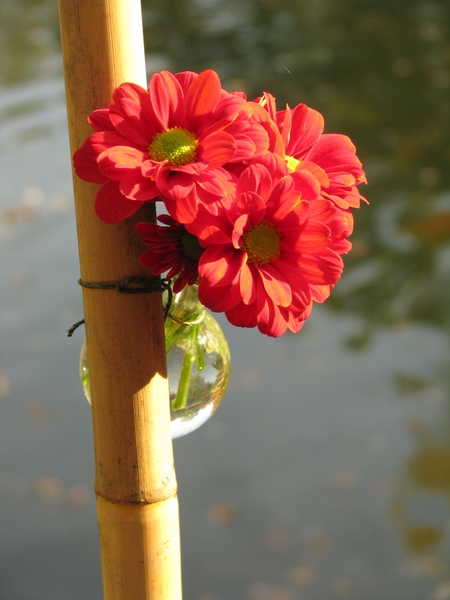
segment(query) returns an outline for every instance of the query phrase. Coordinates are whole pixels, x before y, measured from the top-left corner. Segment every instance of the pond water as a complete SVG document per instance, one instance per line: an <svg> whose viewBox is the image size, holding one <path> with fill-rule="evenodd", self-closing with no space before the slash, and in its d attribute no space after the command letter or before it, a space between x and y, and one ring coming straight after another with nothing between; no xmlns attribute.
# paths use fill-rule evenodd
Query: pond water
<svg viewBox="0 0 450 600"><path fill-rule="evenodd" d="M371 203L357 213L352 253L347 257L345 273L326 305L316 307L302 332L275 340L221 322L229 341L233 365L229 390L218 412L199 430L174 442L181 512L184 596L186 600L321 600L339 598L366 600L450 600L450 390L449 367L450 299L450 6L446 0L239 0L155 1L143 3L148 70L216 68L228 88L245 88L252 98L267 89L276 95L280 104L304 102L324 113L328 131L347 133L355 142L371 183L365 192ZM0 381L0 600L94 600L102 597L93 483L93 452L90 412L78 378L78 358L84 332L66 338L66 328L82 317L77 250L56 3L49 0L3 0L0 9L0 50L2 61L0 119L1 366Z"/></svg>

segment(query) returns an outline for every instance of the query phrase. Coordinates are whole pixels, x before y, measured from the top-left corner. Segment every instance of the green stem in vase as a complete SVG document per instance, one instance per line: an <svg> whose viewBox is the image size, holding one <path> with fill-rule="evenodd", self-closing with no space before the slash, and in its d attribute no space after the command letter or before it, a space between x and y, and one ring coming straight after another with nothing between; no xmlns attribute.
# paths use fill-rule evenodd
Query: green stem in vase
<svg viewBox="0 0 450 600"><path fill-rule="evenodd" d="M165 323L165 334L166 354L168 354L179 336L183 334L187 327L178 323L174 321L168 316Z"/></svg>
<svg viewBox="0 0 450 600"><path fill-rule="evenodd" d="M189 389L193 366L195 361L195 355L190 351L185 351L177 392L176 396L172 403L172 410L178 410L184 408L186 405Z"/></svg>
<svg viewBox="0 0 450 600"><path fill-rule="evenodd" d="M205 357L202 345L198 340L198 337L200 334L202 323L199 323L195 328L195 333L193 337L194 349L195 347L196 366L198 371L201 372L205 369L206 362L205 361Z"/></svg>
<svg viewBox="0 0 450 600"><path fill-rule="evenodd" d="M204 312L204 306L199 302L197 293L198 285L187 286L179 293L174 296L169 314L165 322L166 353L168 354L175 344L184 352L182 367L176 395L172 403L172 410L178 410L185 407L187 401L194 363L200 373L205 367L205 357L198 337L201 331Z"/></svg>

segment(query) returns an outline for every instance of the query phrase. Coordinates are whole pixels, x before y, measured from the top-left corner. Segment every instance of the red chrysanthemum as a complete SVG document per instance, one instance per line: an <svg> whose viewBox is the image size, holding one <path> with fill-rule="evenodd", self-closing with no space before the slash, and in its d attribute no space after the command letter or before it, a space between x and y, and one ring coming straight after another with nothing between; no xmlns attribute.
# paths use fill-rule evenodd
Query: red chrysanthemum
<svg viewBox="0 0 450 600"><path fill-rule="evenodd" d="M323 134L324 124L323 115L301 103L291 110L288 105L285 110L277 111L274 97L266 92L258 103L267 110L271 123L264 125L270 136L270 151L281 155L286 161L290 172L314 175L320 189L320 197L333 201L340 209L358 208L361 200L367 201L359 192L357 186L362 183L367 183L361 163L356 155L356 148L347 136L339 134ZM279 135L274 132L272 123L276 123ZM260 122L265 123L260 117Z"/></svg>
<svg viewBox="0 0 450 600"><path fill-rule="evenodd" d="M172 288L176 294L187 285L193 285L198 279L198 262L203 250L198 241L197 237L187 231L184 225L180 224L168 215L159 215L158 220L166 226L144 222L136 224L136 230L145 237L143 243L150 246L150 250L146 251L140 258L140 265L151 269L154 275L165 273L168 279L176 278Z"/></svg>
<svg viewBox="0 0 450 600"><path fill-rule="evenodd" d="M133 83L124 83L114 91L112 103L106 108L94 111L87 120L96 131L74 155L74 165L77 175L86 181L103 184L95 203L95 209L99 217L107 223L115 223L135 212L143 202L163 196L168 210L178 222L189 222L195 217L199 200L206 204L229 194L233 187L233 176L222 167L228 163L237 162L257 156L268 149L269 141L265 128L251 118L252 112L243 98L228 93L221 89L219 77L213 70L206 70L199 74L188 72L173 74L163 71L152 76L148 91Z"/></svg>
<svg viewBox="0 0 450 600"><path fill-rule="evenodd" d="M224 312L230 322L241 327L257 327L263 333L277 338L288 329L295 332L301 328L304 320L310 313L313 300L322 302L341 275L343 265L339 253L348 250L345 239L352 228L347 216L327 200L306 201L301 198L300 181L287 174L284 163L273 158L271 170L262 164L252 165L243 172L238 181L234 201L229 205L217 208L216 215L200 206L196 219L192 223L186 224L186 228L197 237L204 250L199 261L199 298L205 306L216 312Z"/></svg>

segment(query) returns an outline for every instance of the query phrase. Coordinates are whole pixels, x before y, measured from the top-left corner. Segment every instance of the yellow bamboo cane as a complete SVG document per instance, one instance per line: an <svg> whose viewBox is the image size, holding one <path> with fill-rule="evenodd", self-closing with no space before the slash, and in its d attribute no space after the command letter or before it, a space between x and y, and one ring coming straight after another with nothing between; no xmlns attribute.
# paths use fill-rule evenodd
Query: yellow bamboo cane
<svg viewBox="0 0 450 600"><path fill-rule="evenodd" d="M105 600L180 600L181 590L178 507L170 428L170 418L161 296L157 293L127 295L110 290L82 289L89 362L95 456L95 478ZM111 99L113 89L126 80L146 86L146 77L140 0L59 0L60 18L71 152L75 151L92 132L85 119L94 109L106 106ZM148 276L137 263L143 248L133 226L140 220L155 220L152 205L148 204L132 218L117 225L105 225L94 214L93 204L98 186L86 183L74 176L74 189L81 276L86 282L118 281L130 276Z"/></svg>

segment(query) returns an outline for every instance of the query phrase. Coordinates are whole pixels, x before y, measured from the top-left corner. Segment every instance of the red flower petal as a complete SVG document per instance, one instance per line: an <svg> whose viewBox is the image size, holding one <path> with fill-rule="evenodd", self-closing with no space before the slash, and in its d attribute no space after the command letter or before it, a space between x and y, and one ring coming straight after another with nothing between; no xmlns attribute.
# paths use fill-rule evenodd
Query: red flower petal
<svg viewBox="0 0 450 600"><path fill-rule="evenodd" d="M109 117L110 112L110 108L105 108L101 109L94 110L89 116L87 120L91 127L97 131L101 131L114 130L114 126L113 126Z"/></svg>
<svg viewBox="0 0 450 600"><path fill-rule="evenodd" d="M273 183L271 175L268 169L263 164L255 164L248 167L241 175L237 183L236 192L236 197L239 198L242 193L251 192L258 194L263 200L266 200L271 192L273 187Z"/></svg>
<svg viewBox="0 0 450 600"><path fill-rule="evenodd" d="M192 175L178 171L172 170L166 165L159 169L154 176L156 184L161 193L166 197L176 200L185 197L193 191L195 185Z"/></svg>
<svg viewBox="0 0 450 600"><path fill-rule="evenodd" d="M259 164L264 166L269 172L273 182L276 183L283 177L290 174L289 173L283 154L283 158L280 156L271 152L266 152L249 163L254 165Z"/></svg>
<svg viewBox="0 0 450 600"><path fill-rule="evenodd" d="M286 154L294 157L298 159L302 159L319 139L323 131L324 125L324 121L323 117L319 112L312 109L303 104L298 104L292 111L292 123L290 133L290 138L289 142L286 146Z"/></svg>
<svg viewBox="0 0 450 600"><path fill-rule="evenodd" d="M256 303L257 305L257 315L258 329L264 334L273 337L278 337L285 333L287 328L287 324L280 311L277 305L274 304L268 297L264 295L263 291L258 290L258 294Z"/></svg>
<svg viewBox="0 0 450 600"><path fill-rule="evenodd" d="M214 170L203 173L200 179L198 179L196 188L199 200L204 203L209 204L218 200L225 201L223 200L235 191L234 177L222 168L219 168Z"/></svg>
<svg viewBox="0 0 450 600"><path fill-rule="evenodd" d="M225 311L225 316L232 325L245 328L253 328L257 326L258 323L257 316L258 318L256 301L248 305L244 304L243 302L240 302L233 307Z"/></svg>
<svg viewBox="0 0 450 600"><path fill-rule="evenodd" d="M167 210L174 219L183 224L187 224L193 221L197 213L198 207L198 199L194 189L184 197L178 198L172 198L164 197L163 199Z"/></svg>
<svg viewBox="0 0 450 600"><path fill-rule="evenodd" d="M241 238L249 222L249 214L242 214L235 222L231 237L232 242L234 249L239 249L241 246ZM244 193L241 197L242 200L242 196L247 196ZM229 236L227 240L229 242Z"/></svg>
<svg viewBox="0 0 450 600"><path fill-rule="evenodd" d="M303 255L299 265L300 271L310 284L325 285L335 284L340 277L343 269L343 265L342 260L339 255L328 249L329 250L318 255Z"/></svg>
<svg viewBox="0 0 450 600"><path fill-rule="evenodd" d="M245 129L246 121L236 120L236 119L245 103L241 99L231 95L219 99L220 100L212 112L212 123L205 129L205 133L210 133L213 131L220 131L227 127L227 132L234 135L235 131L228 131L228 128L235 127L236 123L240 124L238 131Z"/></svg>
<svg viewBox="0 0 450 600"><path fill-rule="evenodd" d="M165 130L179 124L176 119L179 112L179 106L183 96L182 88L180 84L173 74L168 71L163 71L153 75L151 79L149 89L153 110L162 130Z"/></svg>
<svg viewBox="0 0 450 600"><path fill-rule="evenodd" d="M330 294L332 286L327 286L311 285L310 287L312 296L315 302L322 303L330 296Z"/></svg>
<svg viewBox="0 0 450 600"><path fill-rule="evenodd" d="M324 170L315 163L308 161L304 160L299 163L295 172L296 173L306 171L313 175L322 187L328 187L330 182L328 177Z"/></svg>
<svg viewBox="0 0 450 600"><path fill-rule="evenodd" d="M211 246L205 250L200 258L198 268L200 277L199 288L199 299L206 307L216 312L222 312L231 308L237 304L241 299L239 284L240 271L246 260L246 253L241 251L237 252L232 250L228 250L222 246L217 247Z"/></svg>
<svg viewBox="0 0 450 600"><path fill-rule="evenodd" d="M143 177L141 168L137 167L137 168L128 170L120 182L120 190L122 194L131 199L141 201L146 201L156 199L160 193L154 181L147 177Z"/></svg>
<svg viewBox="0 0 450 600"><path fill-rule="evenodd" d="M103 183L107 181L106 177L100 173L97 162L97 154L92 151L92 146L85 144L74 153L73 158L73 164L75 172L80 179L92 183Z"/></svg>
<svg viewBox="0 0 450 600"><path fill-rule="evenodd" d="M115 146L133 146L127 139L115 131L103 131L101 132L97 132L91 135L85 142L86 147L90 148L92 153L94 153L98 156L105 150Z"/></svg>
<svg viewBox="0 0 450 600"><path fill-rule="evenodd" d="M295 244L295 249L302 253L311 254L319 253L325 250L329 245L331 241L330 233L330 229L323 223L309 219L308 220L303 227L299 236Z"/></svg>
<svg viewBox="0 0 450 600"><path fill-rule="evenodd" d="M242 120L238 120L227 126L225 131L233 136L236 142L237 150L231 162L236 162L244 160L252 159L259 156L268 150L269 146L269 137L267 132L262 126L257 123Z"/></svg>
<svg viewBox="0 0 450 600"><path fill-rule="evenodd" d="M249 266L246 262L242 267L240 274L239 284L240 294L243 302L247 305L255 302L256 298L257 290L256 279L254 276L254 272Z"/></svg>
<svg viewBox="0 0 450 600"><path fill-rule="evenodd" d="M219 244L226 244L230 242L230 238L231 224L215 218L204 207L200 206L194 221L192 223L186 224L186 229L200 240L206 245Z"/></svg>
<svg viewBox="0 0 450 600"><path fill-rule="evenodd" d="M285 111L280 111L276 116L277 122L279 123L279 127L285 148L287 148L290 139L290 135L292 124L292 112L289 106L287 105Z"/></svg>
<svg viewBox="0 0 450 600"><path fill-rule="evenodd" d="M95 199L95 212L102 221L108 224L115 224L127 218L136 212L142 206L143 202L133 201L126 198L120 193L119 189L118 182L114 181L109 181L100 188Z"/></svg>
<svg viewBox="0 0 450 600"><path fill-rule="evenodd" d="M330 249L339 254L344 254L348 253L351 249L352 245L350 241L345 239L344 239L337 241L333 241L330 245Z"/></svg>
<svg viewBox="0 0 450 600"><path fill-rule="evenodd" d="M220 287L227 286L233 283L236 279L242 266L246 261L246 251L236 251L233 249L222 246L211 246L206 248L199 261L199 274L210 285Z"/></svg>
<svg viewBox="0 0 450 600"><path fill-rule="evenodd" d="M154 223L144 222L140 222L136 224L135 228L138 233L144 236L155 235L157 234L158 225Z"/></svg>
<svg viewBox="0 0 450 600"><path fill-rule="evenodd" d="M111 179L117 180L121 180L127 171L141 166L142 164L148 157L145 152L129 146L112 146L114 147L108 148L101 153L97 160L100 170L103 174Z"/></svg>
<svg viewBox="0 0 450 600"><path fill-rule="evenodd" d="M299 170L291 174L295 184L295 189L299 191L303 199L308 200L313 200L318 199L320 195L321 187L320 183L315 176L308 171L304 170Z"/></svg>
<svg viewBox="0 0 450 600"><path fill-rule="evenodd" d="M304 310L299 310L293 305L287 309L281 307L280 312L284 318L287 323L288 327L291 332L296 333L301 330L303 326L306 319L310 316L313 303L311 299L309 306Z"/></svg>
<svg viewBox="0 0 450 600"><path fill-rule="evenodd" d="M283 195L278 198L278 202L274 202L272 195L271 199L272 201L267 211L267 215L270 220L277 221L284 221L289 213L290 213L300 205L301 199L298 191L294 190L288 190ZM286 224L292 227L299 228L301 220L301 214L304 209L306 209L305 203L302 204L302 210L297 210L297 217L292 224L288 223ZM285 228L285 224L283 223L280 230L282 232Z"/></svg>
<svg viewBox="0 0 450 600"><path fill-rule="evenodd" d="M361 169L361 164L355 153L356 149L354 145L347 136L339 134L324 134L308 154L307 159L309 161L314 162L323 168L327 172L331 169L340 171L339 167L356 167L359 172Z"/></svg>
<svg viewBox="0 0 450 600"><path fill-rule="evenodd" d="M287 211L286 212L285 202L287 202L292 208L300 203L300 194L294 189L294 182L291 176L283 176L274 187L267 201L267 214L271 216L277 215L276 219L282 220L277 214L280 209L280 215L285 215Z"/></svg>
<svg viewBox="0 0 450 600"><path fill-rule="evenodd" d="M230 211L230 215L239 215L248 217L248 222L252 225L258 224L264 217L266 213L266 205L260 196L254 192L245 192L238 195Z"/></svg>
<svg viewBox="0 0 450 600"><path fill-rule="evenodd" d="M126 139L114 132L109 131L105 132L97 132L90 136L84 143L82 147L75 152L74 157L74 165L75 171L80 178L91 183L102 183L106 181L106 176L100 172L98 164L98 158L101 153L112 145L128 143Z"/></svg>
<svg viewBox="0 0 450 600"><path fill-rule="evenodd" d="M193 82L188 91L185 102L185 121L189 130L195 132L199 130L204 119L213 111L221 96L221 89L219 77L213 70L204 70Z"/></svg>
<svg viewBox="0 0 450 600"><path fill-rule="evenodd" d="M280 259L273 261L273 265L279 273L283 276L285 281L289 282L291 288L292 300L292 305L296 311L300 310L303 311L305 307L309 304L311 300L310 285L302 275L297 265L291 264L280 258Z"/></svg>
<svg viewBox="0 0 450 600"><path fill-rule="evenodd" d="M116 130L134 145L142 146L144 148L149 146L151 139L147 132L143 132L141 124L138 119L131 120L118 113L111 109L109 116L111 122Z"/></svg>
<svg viewBox="0 0 450 600"><path fill-rule="evenodd" d="M339 189L334 193L329 193L328 190L322 190L322 196L327 199L329 199L336 204L339 208L343 209L354 208L359 208L361 199L366 202L368 201L363 197L356 191L347 194L345 190Z"/></svg>
<svg viewBox="0 0 450 600"><path fill-rule="evenodd" d="M274 153L280 156L284 159L285 153L285 145L277 125L276 121L272 119L264 108L254 103L250 103L252 108L252 113L254 120L260 124L264 128L268 135L269 139L269 150Z"/></svg>
<svg viewBox="0 0 450 600"><path fill-rule="evenodd" d="M328 223L335 218L341 219L346 222L348 227L348 223L352 222L352 217L350 212L347 213L338 211L332 202L327 200L320 199L313 202L308 203L308 218L315 219ZM351 218L351 222L347 220Z"/></svg>
<svg viewBox="0 0 450 600"><path fill-rule="evenodd" d="M268 263L258 267L264 288L265 291L270 298L275 304L283 306L290 306L292 299L291 288L279 271L276 270L272 264Z"/></svg>
<svg viewBox="0 0 450 600"><path fill-rule="evenodd" d="M190 71L186 71L178 73L174 75L178 82L179 82L185 97L187 92L195 79L199 76L197 73Z"/></svg>
<svg viewBox="0 0 450 600"><path fill-rule="evenodd" d="M210 170L221 167L230 161L234 157L236 150L236 145L234 139L230 134L223 132L214 132L202 139L197 149L198 159L201 161L208 163L208 167Z"/></svg>
<svg viewBox="0 0 450 600"><path fill-rule="evenodd" d="M154 113L151 102L149 92L138 85L133 83L123 83L114 91L113 95L114 103L110 107L111 111L120 114L131 123L135 131L140 133L143 139L152 139L155 134L160 130L155 122Z"/></svg>

